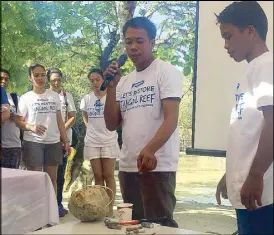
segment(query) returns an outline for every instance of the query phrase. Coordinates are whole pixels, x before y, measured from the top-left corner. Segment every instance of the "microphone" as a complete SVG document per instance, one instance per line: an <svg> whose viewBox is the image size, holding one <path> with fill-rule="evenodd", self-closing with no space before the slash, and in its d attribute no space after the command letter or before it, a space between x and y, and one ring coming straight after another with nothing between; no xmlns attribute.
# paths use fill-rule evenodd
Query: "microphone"
<svg viewBox="0 0 274 235"><path fill-rule="evenodd" d="M109 74L108 78L107 76L100 88L101 91L104 91L108 85L114 78L114 76L110 76ZM127 55L126 54L122 54L117 61L118 65L118 67L120 67L124 65L127 59Z"/></svg>

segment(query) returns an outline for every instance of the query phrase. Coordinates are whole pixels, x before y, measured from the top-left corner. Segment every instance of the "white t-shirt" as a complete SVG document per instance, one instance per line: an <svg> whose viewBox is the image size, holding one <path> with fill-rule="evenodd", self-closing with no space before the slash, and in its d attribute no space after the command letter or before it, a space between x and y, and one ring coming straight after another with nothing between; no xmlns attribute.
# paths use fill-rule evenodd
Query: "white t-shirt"
<svg viewBox="0 0 274 235"><path fill-rule="evenodd" d="M227 154L227 167L226 172L227 186L229 199L234 207L240 209L245 209L245 207L241 204L240 191L247 177L256 154L262 129L264 123L264 119L262 111L260 111L260 107L269 105L273 106L273 52L267 52L253 60L248 64L247 69L246 78L244 79L235 86L236 94L232 94L235 98L235 106L232 111L229 130ZM273 203L273 162L264 175L264 188L262 198L263 206L268 205Z"/></svg>
<svg viewBox="0 0 274 235"><path fill-rule="evenodd" d="M68 92L66 92L66 95L67 99L65 99L63 90L59 94L59 96L61 104L61 112L64 123L66 123L66 112L76 112L76 109L72 95ZM71 143L72 139L72 130L70 127L67 131L67 135ZM68 106L67 108L66 104L66 100L67 100Z"/></svg>
<svg viewBox="0 0 274 235"><path fill-rule="evenodd" d="M20 129L16 126L15 122L9 119L8 121L1 125L1 144L2 148L16 148L21 147L20 133ZM7 94L9 105L10 103L10 111L14 114L16 114L16 108L14 103L10 94ZM19 101L19 97L17 96L18 97L18 101Z"/></svg>
<svg viewBox="0 0 274 235"><path fill-rule="evenodd" d="M94 147L104 147L111 146L117 143L117 141L118 135L116 131L109 131L106 127L105 121L104 118L104 107L106 99L106 96L102 97L99 103L99 100L95 95L93 91L92 93L88 94L83 97L81 101L80 108L83 111L87 112L88 118L88 123L86 131L86 134L84 142L85 142L85 146Z"/></svg>
<svg viewBox="0 0 274 235"><path fill-rule="evenodd" d="M44 135L40 136L30 131L24 131L24 140L29 141L47 144L51 144L60 142L60 133L57 122L57 111L61 111L61 106L59 97L58 93L50 90L46 90L43 94L37 94L32 91L27 92L21 96L18 107L17 115L21 116L25 118L25 122L29 124L37 124L44 125L47 129Z"/></svg>
<svg viewBox="0 0 274 235"><path fill-rule="evenodd" d="M138 72L135 70L126 76L122 77L117 87L116 100L120 102L120 108L122 119L122 133L123 143L120 155L119 168L120 171L133 172L137 172L137 158L140 152L149 142L154 137L164 120L164 116L162 104L163 99L172 97L181 99L182 93L181 73L172 65L159 59L155 59L145 70ZM157 168L153 171L176 171L178 163L179 153L179 136L178 127L165 144L157 151L155 155L157 159Z"/></svg>

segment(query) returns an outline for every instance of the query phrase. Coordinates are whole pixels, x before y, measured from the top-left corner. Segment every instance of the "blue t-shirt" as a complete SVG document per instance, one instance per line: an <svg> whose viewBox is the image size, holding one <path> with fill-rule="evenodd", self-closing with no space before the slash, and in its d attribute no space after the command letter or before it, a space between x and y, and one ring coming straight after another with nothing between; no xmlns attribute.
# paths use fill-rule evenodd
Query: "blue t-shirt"
<svg viewBox="0 0 274 235"><path fill-rule="evenodd" d="M1 105L4 104L9 104L7 96L7 94L4 88L1 87Z"/></svg>

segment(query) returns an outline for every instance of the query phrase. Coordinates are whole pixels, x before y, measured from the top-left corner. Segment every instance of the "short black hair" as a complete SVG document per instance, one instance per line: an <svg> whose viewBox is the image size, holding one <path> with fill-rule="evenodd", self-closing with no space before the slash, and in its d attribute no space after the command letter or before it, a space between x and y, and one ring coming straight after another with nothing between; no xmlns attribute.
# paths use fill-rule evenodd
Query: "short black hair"
<svg viewBox="0 0 274 235"><path fill-rule="evenodd" d="M28 69L29 75L30 77L32 72L35 68L40 67L41 67L46 71L45 67L42 65L37 63L35 64L31 64Z"/></svg>
<svg viewBox="0 0 274 235"><path fill-rule="evenodd" d="M228 6L218 15L215 14L217 18L217 23L224 24L231 24L239 28L240 29L244 29L251 25L253 26L259 35L262 40L266 41L266 37L268 30L268 22L267 17L264 11L258 2L254 1L236 1L238 2L234 2Z"/></svg>
<svg viewBox="0 0 274 235"><path fill-rule="evenodd" d="M50 80L50 78L53 73L58 73L62 79L63 75L60 69L56 68L51 68L53 69L49 69L47 73L47 78L49 82Z"/></svg>
<svg viewBox="0 0 274 235"><path fill-rule="evenodd" d="M9 80L11 76L10 75L9 71L5 69L2 69L1 67L1 72L5 73L9 76Z"/></svg>
<svg viewBox="0 0 274 235"><path fill-rule="evenodd" d="M130 27L138 29L144 29L147 33L150 40L154 40L156 37L156 32L157 32L155 24L151 22L148 18L144 17L134 17L136 18L132 18L126 22L126 23L123 27L123 36L125 37L126 30Z"/></svg>
<svg viewBox="0 0 274 235"><path fill-rule="evenodd" d="M99 75L103 78L101 79L104 79L103 74L103 73L100 69L96 68L94 68L90 69L90 70L87 77L89 78L89 77L92 73L96 73L101 74Z"/></svg>

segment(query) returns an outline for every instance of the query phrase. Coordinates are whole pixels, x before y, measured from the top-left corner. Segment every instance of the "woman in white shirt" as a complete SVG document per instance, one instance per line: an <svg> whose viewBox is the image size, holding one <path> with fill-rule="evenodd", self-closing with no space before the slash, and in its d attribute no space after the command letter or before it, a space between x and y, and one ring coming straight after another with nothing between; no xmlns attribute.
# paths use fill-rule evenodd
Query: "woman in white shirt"
<svg viewBox="0 0 274 235"><path fill-rule="evenodd" d="M50 177L56 193L56 188L57 168L62 162L63 155L60 140L60 135L63 142L63 146L68 154L70 150L69 141L66 132L64 123L61 114L61 108L59 96L56 92L50 90L46 90L45 86L46 84L46 71L43 65L37 64L29 66L29 79L32 84L32 90L22 95L19 102L16 119L16 123L18 127L24 130L23 143L23 160L28 170L37 171L46 171Z"/></svg>
<svg viewBox="0 0 274 235"><path fill-rule="evenodd" d="M109 131L106 127L104 119L104 107L106 99L106 91L100 91L100 88L103 82L103 76L102 72L98 69L93 69L89 72L88 76L93 92L85 95L81 101L80 108L82 110L83 120L87 129L85 138L84 155L85 160L89 160L91 164L94 175L96 185L105 185L110 188L115 196L116 192L116 184L114 174L116 159L119 155L118 136L117 131ZM113 216L113 202L110 207L110 211L108 216ZM112 198L112 193L108 190L107 192L110 198Z"/></svg>

